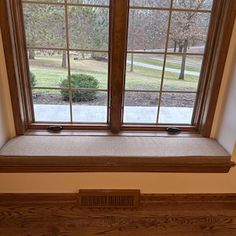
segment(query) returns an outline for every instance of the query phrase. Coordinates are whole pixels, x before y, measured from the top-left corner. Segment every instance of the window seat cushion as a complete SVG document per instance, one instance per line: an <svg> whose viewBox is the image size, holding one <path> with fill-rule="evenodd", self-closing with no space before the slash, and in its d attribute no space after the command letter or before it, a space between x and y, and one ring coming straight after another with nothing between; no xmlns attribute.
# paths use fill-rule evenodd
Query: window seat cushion
<svg viewBox="0 0 236 236"><path fill-rule="evenodd" d="M227 172L233 164L230 156L218 142L212 139L197 137L190 138L188 137L136 137L114 136L19 136L9 141L0 151L0 170L4 172L4 170L27 171L31 170L42 172L81 171L149 171L182 172Z"/></svg>

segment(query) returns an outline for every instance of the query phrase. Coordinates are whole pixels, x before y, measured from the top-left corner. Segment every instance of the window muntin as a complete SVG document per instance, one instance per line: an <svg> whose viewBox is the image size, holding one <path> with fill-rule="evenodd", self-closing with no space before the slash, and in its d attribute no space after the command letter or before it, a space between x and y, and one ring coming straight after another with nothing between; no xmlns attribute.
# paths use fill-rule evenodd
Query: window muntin
<svg viewBox="0 0 236 236"><path fill-rule="evenodd" d="M174 0L173 3L173 8L179 8L184 9L203 10L211 10L213 4L213 0L203 0L205 1L199 0Z"/></svg>
<svg viewBox="0 0 236 236"><path fill-rule="evenodd" d="M162 7L166 8L170 7L171 0L163 0L165 1L161 0L130 0L130 6L135 7L133 6L140 7Z"/></svg>
<svg viewBox="0 0 236 236"><path fill-rule="evenodd" d="M33 122L60 123L101 123L106 124L108 121L108 111L109 93L108 88L109 38L109 2L104 0L84 1L79 0L75 1L71 0L50 0L46 1L22 1L25 27L27 48L29 63L30 77L36 77L31 81L33 101L34 118ZM79 75L83 75L82 78L74 78Z"/></svg>
<svg viewBox="0 0 236 236"><path fill-rule="evenodd" d="M170 4L164 1L167 5L162 5L163 1L145 1L133 0L130 5L127 62L125 86L124 92L125 96L123 118L123 124L150 124L157 125L170 124L193 125L193 117L198 89L209 25L211 14L212 0L176 0L170 1ZM144 115L152 118L146 119L139 119L134 110L136 109ZM131 96L126 95L131 92L130 88L132 88L133 100L132 105L129 101ZM158 95L158 99L153 99Z"/></svg>
<svg viewBox="0 0 236 236"><path fill-rule="evenodd" d="M107 5L108 7L109 3L109 0L67 0L67 3L70 4L78 4L76 5L80 4L83 5L87 4L92 5ZM65 3L65 0L24 0L24 2L37 2L54 3Z"/></svg>
<svg viewBox="0 0 236 236"><path fill-rule="evenodd" d="M167 37L168 19L169 14L168 11L159 10L139 9L133 9L130 6L129 16L128 51L136 51L140 52L145 51L145 52L162 51L165 47ZM162 24L156 23L160 21L164 23Z"/></svg>
<svg viewBox="0 0 236 236"><path fill-rule="evenodd" d="M70 48L92 50L90 49L97 50L103 50L108 51L109 31L109 8L99 7L72 6L68 6L69 42Z"/></svg>

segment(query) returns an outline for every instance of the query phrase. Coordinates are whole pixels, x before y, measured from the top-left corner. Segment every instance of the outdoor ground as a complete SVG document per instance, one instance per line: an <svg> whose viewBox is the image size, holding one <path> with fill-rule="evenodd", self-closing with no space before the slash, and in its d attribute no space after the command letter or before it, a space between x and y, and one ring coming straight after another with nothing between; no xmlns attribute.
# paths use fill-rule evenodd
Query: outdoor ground
<svg viewBox="0 0 236 236"><path fill-rule="evenodd" d="M128 55L127 60L127 68L125 88L128 90L134 90L136 91L125 92L125 102L124 100L125 109L124 120L128 122L133 122L155 123L157 114L157 107L159 103L159 93L148 90L160 90L161 80L163 68L163 56L150 54L133 54L133 66L131 66L132 62L132 55ZM187 57L184 80L179 80L180 69L181 65L181 56L175 56L169 55L166 62L163 86L163 91L173 91L169 93L162 92L161 109L161 120L168 122L173 122L173 117L181 123L191 123L191 115L195 100L199 77L201 67L202 57L191 56ZM68 102L63 99L59 89L45 89L55 87L60 88L60 85L63 80L68 78L68 69L61 66L62 58L58 53L50 56L47 54L38 53L34 60L30 60L30 71L34 73L36 77L36 86L42 89L33 89L33 98L35 106L36 120L50 120L57 116L58 119L68 121ZM94 59L88 54L81 55L77 53L73 53L70 58L71 74L84 74L91 75L99 81L99 89L107 90L108 85L108 66L107 55L103 54L99 55ZM94 115L102 122L106 121L107 91L100 91L96 93L96 97L93 101L75 102L73 104L76 121L94 121ZM146 118L142 118L145 114ZM47 107L41 105L48 105Z"/></svg>
<svg viewBox="0 0 236 236"><path fill-rule="evenodd" d="M134 55L133 70L131 73L131 55L128 56L127 64L126 85L126 89L139 90L160 90L161 77L163 68L163 57L158 55L139 55ZM168 56L164 76L163 90L170 91L196 91L201 65L201 57L188 57L185 69L185 80L183 81L178 80L180 70L181 58L180 56ZM30 69L36 76L36 87L59 87L62 80L67 78L68 74L68 70L61 67L61 56L55 55L50 57L49 55L44 56L40 55L34 60L30 60ZM74 56L71 56L71 74L76 74L81 73L94 76L99 82L99 89L107 89L108 73L107 74L108 62L105 60L94 60L90 58L77 60L78 58ZM127 92L125 104L128 105L147 106L156 104L157 100L157 93L145 92ZM162 106L188 106L192 107L194 101L195 95L190 93L184 94L173 94L164 94L162 101ZM44 103L64 103L60 94L60 90L47 90L49 89L34 90L34 97L35 103L41 104ZM107 94L104 92L98 92L97 97L94 101L86 102L86 104L103 105L107 98Z"/></svg>

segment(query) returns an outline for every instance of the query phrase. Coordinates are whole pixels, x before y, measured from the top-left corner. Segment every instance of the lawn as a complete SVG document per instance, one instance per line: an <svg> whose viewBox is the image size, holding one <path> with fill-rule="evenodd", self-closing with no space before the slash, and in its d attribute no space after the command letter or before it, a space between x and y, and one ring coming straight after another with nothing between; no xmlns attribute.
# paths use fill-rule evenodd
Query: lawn
<svg viewBox="0 0 236 236"><path fill-rule="evenodd" d="M144 55L146 56L134 55L134 62L144 63L144 66L134 65L133 72L130 72L130 65L127 63L126 84L126 89L159 89L161 81L162 70L144 67L146 65L163 66L160 58L156 59L153 55ZM30 70L35 74L37 82L36 87L59 87L62 80L68 78L68 70L61 67L61 56L43 56L36 56L35 60L30 60ZM91 75L95 77L99 82L99 89L107 89L108 71L108 61L99 61L91 59L75 60L71 56L71 74L80 73ZM164 78L164 89L179 90L196 90L198 82L198 76L194 75L185 75L185 80L183 81L178 80L179 72L170 72L166 71ZM192 57L187 60L186 70L190 72L200 72L200 58L193 59ZM166 67L173 69L179 69L180 65L178 61L179 57L177 58L172 56L166 64ZM55 90L55 93L59 93L59 90ZM129 56L127 60L130 60ZM47 93L47 90L43 91Z"/></svg>

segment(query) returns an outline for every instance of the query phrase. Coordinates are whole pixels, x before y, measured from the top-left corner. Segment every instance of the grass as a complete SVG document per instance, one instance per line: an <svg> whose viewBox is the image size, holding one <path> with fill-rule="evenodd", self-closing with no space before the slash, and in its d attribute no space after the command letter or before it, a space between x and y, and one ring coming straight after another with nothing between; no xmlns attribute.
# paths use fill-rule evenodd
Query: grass
<svg viewBox="0 0 236 236"><path fill-rule="evenodd" d="M37 83L36 86L39 87L59 87L62 80L68 78L68 70L61 67L61 56L37 56L35 60L30 60L30 69L36 76ZM126 89L159 89L160 87L162 72L161 70L152 69L141 66L134 65L134 71L130 73L130 65L127 66L126 81ZM97 61L89 59L83 60L76 60L76 61L71 58L71 74L78 73L82 73L94 76L99 82L99 89L107 89L108 73L108 63L105 61ZM198 81L198 76L185 75L185 80L183 81L178 80L179 73L169 72L166 71L165 74L164 85L164 89L169 88L177 90L196 90ZM135 55L134 57L135 61L141 62L147 64L153 65L162 66L162 62L159 60L153 59L153 57L142 57ZM200 67L192 66L186 66L186 70L197 72L199 73ZM180 67L177 63L171 63L167 62L166 66L170 68L176 69ZM200 60L195 60L195 63L192 59L191 63L196 64L200 64ZM59 90L55 90L55 93L59 93ZM173 56L172 60L176 59ZM48 90L43 91L48 93Z"/></svg>

